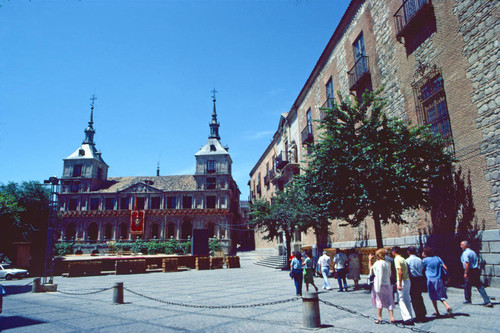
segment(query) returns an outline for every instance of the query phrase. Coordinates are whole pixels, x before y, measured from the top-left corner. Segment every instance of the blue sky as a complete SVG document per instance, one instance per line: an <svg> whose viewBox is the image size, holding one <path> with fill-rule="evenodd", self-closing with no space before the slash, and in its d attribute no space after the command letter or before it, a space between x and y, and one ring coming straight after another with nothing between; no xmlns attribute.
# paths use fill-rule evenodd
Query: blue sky
<svg viewBox="0 0 500 333"><path fill-rule="evenodd" d="M247 200L249 173L270 142L278 123L280 114L288 111L307 79L348 5L348 0L216 0L210 1L94 0L64 0L56 1L0 0L0 147L0 182L36 180L41 181L53 175L62 176L63 159L76 150L82 142L90 113L90 96L96 94L94 121L96 146L109 166L109 176L140 176L155 175L158 161L163 175L193 174L195 166L194 154L207 142L212 109L211 90L217 89L217 109L222 144L229 146L233 162L233 175L242 193L241 200Z"/></svg>

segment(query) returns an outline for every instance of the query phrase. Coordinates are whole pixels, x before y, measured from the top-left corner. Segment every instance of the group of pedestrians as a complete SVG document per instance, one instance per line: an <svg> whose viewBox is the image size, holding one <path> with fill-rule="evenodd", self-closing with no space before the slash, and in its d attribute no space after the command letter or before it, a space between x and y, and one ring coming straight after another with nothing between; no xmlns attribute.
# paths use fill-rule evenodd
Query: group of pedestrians
<svg viewBox="0 0 500 333"><path fill-rule="evenodd" d="M452 307L447 303L447 297L445 281L448 277L448 268L440 257L436 256L431 247L425 247L422 255L422 259L418 257L416 248L412 246L407 248L408 258L403 258L403 250L396 245L390 252L382 248L369 255L369 266L370 276L373 282L371 294L371 304L377 308L377 317L376 324L383 323L382 311L385 307L389 312L390 322L395 322L394 313L395 304L399 303L403 324L412 325L416 322L426 322L427 311L421 294L426 291L434 309L433 317L441 317L438 305L438 301L444 306L446 315L451 317L453 313ZM353 251L348 257L341 249L336 249L333 261L325 250L318 261L318 266L323 278L322 288L327 291L332 289L329 282L330 269L331 265L338 281L339 292L348 291L346 276L355 281L354 289L359 289L360 269L360 256ZM464 269L465 299L464 304L471 304L471 287L476 287L484 301L483 305L489 308L493 306L480 280L480 268L477 254L471 250L467 241L462 241L460 245L462 249L461 261ZM306 251L303 260L301 252L296 252L290 266L291 270L290 276L294 279L297 296L302 295L302 285L304 281L308 292L311 284L318 292L318 288L314 282L314 272L311 251ZM398 294L395 301L394 293Z"/></svg>
<svg viewBox="0 0 500 333"><path fill-rule="evenodd" d="M422 295L426 288L435 312L434 317L441 317L438 307L438 300L445 306L447 316L453 316L452 307L446 301L447 297L445 283L448 269L440 257L435 255L432 247L426 247L423 252L423 260L418 257L415 247L411 246L407 249L408 259L402 258L402 249L396 246L391 249L395 270L391 269L392 261L387 259L387 253L385 249L378 249L375 254L370 254L370 273L374 278L371 296L372 305L377 308L377 324L382 322L382 308L388 309L391 323L395 321L393 312L395 305L393 294L394 287L397 291L398 301L404 325L412 325L416 322L425 322L427 313ZM493 306L480 280L480 274L479 261L476 253L470 249L467 240L460 244L463 251L461 258L464 269L464 276L465 288L464 292L465 300L464 304L471 304L471 287L475 285L484 301L483 305L489 308ZM395 272L396 278L391 282L391 276ZM375 263L371 261L376 258Z"/></svg>
<svg viewBox="0 0 500 333"><path fill-rule="evenodd" d="M354 290L359 290L360 270L361 266L360 262L360 258L358 254L354 252L347 256L344 252L337 248L334 256L332 260L325 250L318 261L318 267L323 277L323 284L322 289L327 290L333 290L329 283L330 267L333 266L333 272L336 276L339 287L338 292L348 291L346 278L354 279ZM305 283L306 287L306 291L309 291L309 285L311 285L318 291L317 287L314 283L314 272L311 252L307 251L302 254L297 251L293 255L290 265L291 270L290 275L294 281L296 289L296 295L302 295L302 284Z"/></svg>

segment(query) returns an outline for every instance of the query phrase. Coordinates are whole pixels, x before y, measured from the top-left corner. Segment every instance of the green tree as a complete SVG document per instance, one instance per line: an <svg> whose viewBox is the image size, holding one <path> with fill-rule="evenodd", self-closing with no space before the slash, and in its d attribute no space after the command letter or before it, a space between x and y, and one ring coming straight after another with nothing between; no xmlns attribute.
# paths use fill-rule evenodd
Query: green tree
<svg viewBox="0 0 500 333"><path fill-rule="evenodd" d="M40 183L34 181L30 181L19 184L12 182L5 185L0 185L0 252L5 252L10 256L12 253L12 242L26 241L31 242L31 256L32 254L31 267L32 273L39 272L42 268L46 244L46 239L48 215L49 190Z"/></svg>
<svg viewBox="0 0 500 333"><path fill-rule="evenodd" d="M383 247L381 224L392 223L405 223L402 215L405 210L422 208L429 211L432 205L429 190L433 181L440 177L440 170L451 168L454 159L445 149L445 145L439 137L431 133L427 127L419 126L411 127L400 120L388 117L383 111L386 102L380 96L381 90L376 92L366 92L361 100L355 99L354 103L341 97L340 103L324 110L325 116L319 123L320 139L313 147L306 172L303 180L308 200L332 219L340 219L356 227L370 215L374 222L377 247Z"/></svg>
<svg viewBox="0 0 500 333"><path fill-rule="evenodd" d="M301 187L293 182L286 186L283 191L279 191L271 198L272 204L263 199L253 200L250 204L250 226L259 230L264 234L263 239L268 240L273 240L279 238L284 234L285 238L286 250L287 258L289 258L291 253L291 240L295 231L305 231L310 226L314 225L314 215L312 212L314 208L307 204L304 198L304 193Z"/></svg>

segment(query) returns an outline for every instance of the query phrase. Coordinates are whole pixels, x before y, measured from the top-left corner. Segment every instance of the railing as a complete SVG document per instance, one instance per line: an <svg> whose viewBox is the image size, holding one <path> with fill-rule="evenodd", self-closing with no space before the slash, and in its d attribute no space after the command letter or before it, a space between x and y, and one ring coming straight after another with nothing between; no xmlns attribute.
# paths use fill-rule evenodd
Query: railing
<svg viewBox="0 0 500 333"><path fill-rule="evenodd" d="M282 170L289 162L288 160L283 157L283 152L281 152L276 158L276 169Z"/></svg>
<svg viewBox="0 0 500 333"><path fill-rule="evenodd" d="M402 5L397 11L394 16L396 24L396 37L402 37L407 26L409 26L411 21L415 18L427 8L431 8L431 0L405 0Z"/></svg>
<svg viewBox="0 0 500 333"><path fill-rule="evenodd" d="M312 124L307 124L305 128L302 130L301 135L301 140L302 144L303 144L315 141L314 140Z"/></svg>
<svg viewBox="0 0 500 333"><path fill-rule="evenodd" d="M361 56L356 62L355 64L348 73L350 90L356 90L356 87L361 80L366 75L370 73L369 63L368 60L368 56Z"/></svg>

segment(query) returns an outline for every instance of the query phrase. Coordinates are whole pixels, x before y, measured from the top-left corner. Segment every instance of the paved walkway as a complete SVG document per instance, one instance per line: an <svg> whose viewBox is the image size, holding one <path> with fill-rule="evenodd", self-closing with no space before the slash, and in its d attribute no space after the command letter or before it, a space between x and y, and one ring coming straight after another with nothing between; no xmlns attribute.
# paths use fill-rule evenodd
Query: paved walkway
<svg viewBox="0 0 500 333"><path fill-rule="evenodd" d="M3 312L0 316L0 327L7 332L144 332L148 331L163 332L303 332L313 331L326 332L463 332L467 328L475 333L498 331L498 302L493 300L496 308L486 308L480 305L481 300L477 291L473 291L473 305L463 305L463 289L448 288L449 303L453 308L455 316L451 318L436 318L429 316L434 312L426 293L424 297L430 321L412 327L388 324L373 324L376 311L371 305L369 292L364 290L340 293L335 290L320 292L319 299L329 303L320 302L321 329L305 329L302 325L302 300L296 297L293 283L286 272L255 265L251 261L241 260L242 268L202 271L195 270L172 273L150 273L146 274L73 278L55 277L59 292L45 293L31 293L31 286L25 286L31 280L0 281L10 293L4 297ZM125 304L118 305L112 304L112 290L106 288L112 287L115 282L123 282L126 289L124 295ZM499 299L500 289L486 288L490 297ZM402 320L398 306L394 312L397 320ZM191 307L198 305L219 307L227 304L227 308ZM276 304L253 306L251 305L272 302L281 302ZM321 287L322 279L316 278L316 284ZM340 309L328 304L339 305L346 309ZM331 279L332 286L338 286L335 280ZM383 315L388 320L388 312L384 311ZM244 305L251 306L230 308Z"/></svg>

